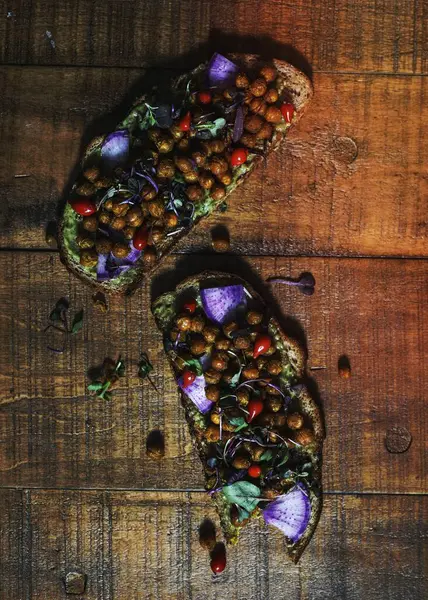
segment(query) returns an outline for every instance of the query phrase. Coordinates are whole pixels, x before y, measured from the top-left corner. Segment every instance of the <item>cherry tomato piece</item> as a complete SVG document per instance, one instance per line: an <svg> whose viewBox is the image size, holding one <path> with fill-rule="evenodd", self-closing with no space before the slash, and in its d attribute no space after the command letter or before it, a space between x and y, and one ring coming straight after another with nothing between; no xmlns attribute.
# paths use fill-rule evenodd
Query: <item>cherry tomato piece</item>
<svg viewBox="0 0 428 600"><path fill-rule="evenodd" d="M284 103L280 108L280 110L286 123L291 123L295 110L294 106L292 104L288 103Z"/></svg>
<svg viewBox="0 0 428 600"><path fill-rule="evenodd" d="M147 228L148 227L143 226L138 229L135 233L133 239L133 245L135 249L140 250L144 250L148 244L148 240L149 232Z"/></svg>
<svg viewBox="0 0 428 600"><path fill-rule="evenodd" d="M257 416L263 411L263 402L259 399L251 399L248 404L247 409L249 413L247 418L247 422L249 423Z"/></svg>
<svg viewBox="0 0 428 600"><path fill-rule="evenodd" d="M183 383L183 387L186 388L193 383L196 378L196 374L192 371L188 370L185 370L182 377Z"/></svg>
<svg viewBox="0 0 428 600"><path fill-rule="evenodd" d="M248 158L248 151L244 148L236 148L238 149L233 150L230 160L232 166L236 167L246 162Z"/></svg>
<svg viewBox="0 0 428 600"><path fill-rule="evenodd" d="M183 309L184 311L190 313L188 314L192 314L195 312L196 308L196 300L192 299L190 299L183 304Z"/></svg>
<svg viewBox="0 0 428 600"><path fill-rule="evenodd" d="M189 111L179 122L179 127L181 130L182 131L186 131L190 130L191 122L191 114Z"/></svg>
<svg viewBox="0 0 428 600"><path fill-rule="evenodd" d="M267 335L262 334L256 337L253 354L253 358L255 359L266 352L270 348L272 343L271 338Z"/></svg>
<svg viewBox="0 0 428 600"><path fill-rule="evenodd" d="M202 104L207 104L211 103L212 97L211 93L206 91L204 92L200 92L198 95L198 101Z"/></svg>
<svg viewBox="0 0 428 600"><path fill-rule="evenodd" d="M222 543L219 548L215 549L212 555L210 566L214 574L219 574L223 572L226 566L226 553L225 548Z"/></svg>
<svg viewBox="0 0 428 600"><path fill-rule="evenodd" d="M262 471L260 466L256 464L252 464L248 469L248 475L253 478L259 478L261 474Z"/></svg>
<svg viewBox="0 0 428 600"><path fill-rule="evenodd" d="M76 213L82 216L89 216L96 212L97 208L95 202L90 198L84 197L80 197L69 201L71 206Z"/></svg>

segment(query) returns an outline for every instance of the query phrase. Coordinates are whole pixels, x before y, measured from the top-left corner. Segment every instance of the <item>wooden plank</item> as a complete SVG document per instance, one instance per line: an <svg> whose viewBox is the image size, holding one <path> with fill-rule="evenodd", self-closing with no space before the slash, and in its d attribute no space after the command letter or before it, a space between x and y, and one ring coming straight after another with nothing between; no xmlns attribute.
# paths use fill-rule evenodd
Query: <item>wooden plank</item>
<svg viewBox="0 0 428 600"><path fill-rule="evenodd" d="M24 538L24 532L25 524L23 518L24 509L22 499L22 492L17 490L0 490L0 505L1 509L0 530L0 597L13 599L24 598L24 593L25 583L21 576L25 569L23 559L25 539Z"/></svg>
<svg viewBox="0 0 428 600"><path fill-rule="evenodd" d="M0 298L1 306L0 485L17 486L144 488L202 488L202 475L186 427L172 376L163 355L161 338L149 313L150 285L146 286L131 299L111 299L109 312L103 315L91 307L91 291L67 273L53 253L0 253ZM327 367L323 370L310 371L314 391L322 397L327 427L324 475L326 491L427 492L427 428L426 407L428 383L425 366L428 335L426 261L415 260L252 258L247 262L238 257L202 255L198 257L171 258L152 285L156 294L190 274L208 268L239 273L262 292L264 279L272 275L296 276L308 270L317 278L316 293L311 297L302 296L295 287L278 286L265 296L286 319L288 329L306 337L311 367ZM67 295L75 312L83 306L87 312L83 331L72 338L70 350L60 356L46 350L47 338L40 332L56 299ZM110 402L93 399L86 392L88 368L101 363L105 356L117 357L119 353L126 359L128 374ZM409 451L392 455L385 447L386 433L395 426L405 427L413 437ZM166 457L160 461L145 456L146 437L153 428L165 431ZM153 378L160 395L156 394L148 382L140 383L136 375L140 350L147 350L155 367ZM345 353L351 361L352 377L346 380L338 376L338 358Z"/></svg>
<svg viewBox="0 0 428 600"><path fill-rule="evenodd" d="M212 577L207 553L198 544L198 529L204 518L218 519L208 497L202 493L165 492L161 493L111 493L56 491L28 491L28 504L25 508L19 500L17 510L25 510L28 514L30 531L29 546L24 548L19 532L19 521L13 519L3 527L5 534L17 542L0 555L4 594L9 600L54 598L58 600L69 598L64 592L63 579L69 571L78 571L88 579L84 597L93 600L147 599L166 600L214 599L227 596L236 600L282 600L285 594L292 600L318 600L325 598L412 600L426 597L428 590L427 571L428 497L419 496L327 496L319 526L299 565L292 565L286 557L282 533L255 522L243 531L239 545L228 550L226 571L219 577ZM24 554L30 568L31 585L24 596L10 584L10 559L17 551ZM9 504L7 510L16 510Z"/></svg>
<svg viewBox="0 0 428 600"><path fill-rule="evenodd" d="M428 169L425 158L428 152L427 78L317 75L315 79L316 94L311 108L298 127L291 132L288 142L232 196L228 213L214 215L181 243L181 251L206 249L210 242L209 230L220 222L229 227L233 251L246 254L379 255L426 256L428 251L426 208ZM3 142L0 152L0 182L3 187L3 211L0 243L2 247L31 248L46 247L44 231L48 221L55 218L59 200L79 156L82 133L87 141L97 132L108 130L118 121L126 103L109 118L97 118L120 102L130 88L130 98L148 87L144 82L154 81L151 71L139 80L140 70L54 69L0 68L0 79L4 93L0 103Z"/></svg>
<svg viewBox="0 0 428 600"><path fill-rule="evenodd" d="M256 0L240 0L192 1L148 0L107 1L22 0L4 5L4 17L0 23L0 61L8 63L50 65L153 66L165 63L186 66L215 50L242 50L248 52L260 51L286 58L299 58L305 65L307 59L315 70L363 71L415 73L427 72L426 22L427 10L425 3L406 0L399 3L387 2L338 0L334 5L326 1L308 3L303 1L277 0L262 4Z"/></svg>

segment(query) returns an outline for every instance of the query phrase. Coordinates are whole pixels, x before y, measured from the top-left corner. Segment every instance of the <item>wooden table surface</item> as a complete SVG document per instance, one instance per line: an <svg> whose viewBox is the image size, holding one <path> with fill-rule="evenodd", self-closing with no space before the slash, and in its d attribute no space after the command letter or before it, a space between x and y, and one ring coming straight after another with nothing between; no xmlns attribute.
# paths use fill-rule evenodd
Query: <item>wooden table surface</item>
<svg viewBox="0 0 428 600"><path fill-rule="evenodd" d="M0 183L1 187L0 232L0 599L177 600L422 600L428 597L428 374L427 363L428 327L428 171L428 4L422 0L344 0L311 2L300 0L0 0ZM228 212L215 214L186 239L148 284L130 299L110 298L105 315L93 308L92 292L68 273L44 238L47 224L53 221L85 139L114 125L134 97L160 75L171 75L201 62L214 50L257 51L289 60L312 76L316 95L305 117L291 132L287 142L231 199ZM327 433L324 449L324 508L317 532L297 567L286 559L283 536L256 523L245 529L240 545L228 551L228 569L215 579L198 542L198 528L204 517L217 518L203 489L203 478L149 308L151 296L183 277L208 266L241 274L266 294L294 329L304 329L309 356L309 373L324 410ZM65 295L75 310L85 308L84 328L63 355L49 353L43 329L52 306ZM88 368L120 354L126 359L127 374L110 403L93 398L86 392ZM317 280L315 296L306 297L285 285L267 291L262 282L271 275L296 276L310 270ZM210 231L219 224L228 227L231 239L230 255L215 255L210 248ZM146 456L146 438L153 428L164 431L167 452L160 462ZM149 351L159 395L136 375L140 351ZM398 430L412 436L410 448L402 453L389 452L386 438ZM67 596L63 581L74 571L87 581L84 595ZM344 354L351 360L352 376L346 380L338 376L338 359Z"/></svg>

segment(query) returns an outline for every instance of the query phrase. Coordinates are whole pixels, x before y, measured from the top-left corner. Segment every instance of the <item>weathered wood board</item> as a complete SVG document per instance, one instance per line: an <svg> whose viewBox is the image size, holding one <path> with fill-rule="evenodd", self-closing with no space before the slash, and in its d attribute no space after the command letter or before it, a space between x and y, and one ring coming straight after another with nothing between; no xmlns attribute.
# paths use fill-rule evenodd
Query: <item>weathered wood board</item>
<svg viewBox="0 0 428 600"><path fill-rule="evenodd" d="M125 300L112 297L108 314L99 313L91 305L92 291L66 272L55 253L0 253L1 351L0 442L0 485L21 486L135 488L202 488L202 478L198 460L193 451L172 375L163 355L161 339L149 311L150 285ZM152 285L156 294L190 274L210 267L240 273L263 292L262 282L271 275L297 276L307 270L316 277L316 293L311 297L302 296L297 289L279 285L266 292L268 301L284 316L286 327L307 339L310 367L326 367L322 370L309 371L325 409L326 429L324 480L327 491L354 492L427 492L427 426L426 411L427 375L425 367L428 336L426 264L420 260L328 259L300 258L253 258L245 262L237 256L170 257ZM86 313L83 331L71 339L71 348L61 356L46 349L49 339L41 331L57 298L68 296L73 312L83 307ZM111 402L94 399L86 391L88 369L101 363L106 356L115 358L121 353L127 362L127 374ZM396 426L404 426L414 438L408 452L392 455L385 447L386 432ZM166 435L166 457L160 463L145 456L145 442L149 431L160 428ZM137 377L137 365L141 350L147 350L155 367L153 379L160 393L156 394L147 381L141 384ZM345 353L351 361L352 377L346 380L338 376L338 358Z"/></svg>

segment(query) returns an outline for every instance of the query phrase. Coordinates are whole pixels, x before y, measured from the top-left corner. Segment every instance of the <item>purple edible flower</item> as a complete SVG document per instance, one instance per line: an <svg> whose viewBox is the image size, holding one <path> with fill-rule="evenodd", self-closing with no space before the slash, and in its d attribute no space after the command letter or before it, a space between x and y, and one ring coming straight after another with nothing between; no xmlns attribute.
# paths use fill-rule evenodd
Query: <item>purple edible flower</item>
<svg viewBox="0 0 428 600"><path fill-rule="evenodd" d="M128 159L130 147L130 138L128 130L118 130L108 135L107 134L101 149L101 156L111 168L113 168L122 164Z"/></svg>
<svg viewBox="0 0 428 600"><path fill-rule="evenodd" d="M287 493L278 497L267 506L263 511L263 515L265 522L278 528L294 543L298 541L305 531L310 519L311 513L311 505L310 500L306 491L302 486L298 484Z"/></svg>
<svg viewBox="0 0 428 600"><path fill-rule="evenodd" d="M219 53L215 53L212 57L208 65L207 76L208 74L208 83L210 87L226 88L234 83L237 74L239 70L237 65Z"/></svg>

